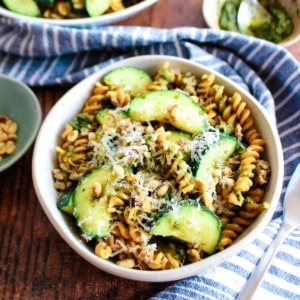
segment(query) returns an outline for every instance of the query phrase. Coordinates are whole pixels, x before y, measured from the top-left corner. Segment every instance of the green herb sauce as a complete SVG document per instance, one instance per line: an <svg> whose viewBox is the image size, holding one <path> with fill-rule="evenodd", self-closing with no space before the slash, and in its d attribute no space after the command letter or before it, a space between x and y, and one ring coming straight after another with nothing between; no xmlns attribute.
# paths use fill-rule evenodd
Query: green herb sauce
<svg viewBox="0 0 300 300"><path fill-rule="evenodd" d="M280 3L276 1L272 4L267 4L265 7L270 14L272 18L271 23L263 25L259 27L250 27L250 29L256 37L264 39L269 40L275 43L279 43L280 42L291 34L293 30L293 23L285 10Z"/></svg>
<svg viewBox="0 0 300 300"><path fill-rule="evenodd" d="M225 1L221 9L221 13L219 19L219 25L221 29L238 32L239 30L237 23L237 15L239 6L240 5L232 1Z"/></svg>
<svg viewBox="0 0 300 300"><path fill-rule="evenodd" d="M294 26L292 21L282 5L277 1L261 1L261 3L271 15L271 22L258 25L252 24L249 28L252 32L254 36L263 39L268 40L275 43L279 43L286 38L292 33ZM219 20L219 25L221 29L233 31L239 32L237 21L237 16L239 7L239 3L235 1L225 1L221 9Z"/></svg>

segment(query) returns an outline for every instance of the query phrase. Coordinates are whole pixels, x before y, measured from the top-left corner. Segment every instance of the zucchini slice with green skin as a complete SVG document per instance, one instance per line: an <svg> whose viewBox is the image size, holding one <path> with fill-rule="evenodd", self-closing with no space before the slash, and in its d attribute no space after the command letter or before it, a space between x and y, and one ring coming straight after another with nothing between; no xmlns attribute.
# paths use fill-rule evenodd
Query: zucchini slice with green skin
<svg viewBox="0 0 300 300"><path fill-rule="evenodd" d="M195 174L195 178L203 180L205 182L211 178L212 174L215 169L217 164L220 163L225 162L228 158L232 156L236 149L237 149L238 143L237 139L233 136L222 133L220 133L218 141L206 150L201 158L200 162L196 169Z"/></svg>
<svg viewBox="0 0 300 300"><path fill-rule="evenodd" d="M153 81L151 75L144 70L140 68L129 66L123 66L125 67L120 67L113 70L106 74L102 79L105 84L113 88L122 88L125 92L129 93L133 97L145 92L147 88Z"/></svg>
<svg viewBox="0 0 300 300"><path fill-rule="evenodd" d="M102 109L95 112L95 117L98 122L102 125L106 125L110 127L114 127L116 123L117 122L123 119L127 119L128 117L128 115L126 111L120 110L117 111L113 109L104 108L106 109Z"/></svg>
<svg viewBox="0 0 300 300"><path fill-rule="evenodd" d="M157 121L168 123L178 129L191 134L200 134L205 130L208 124L203 108L187 95L181 92L173 90L159 90L157 91L152 91L136 97L130 102L129 111L129 117L134 120L142 122Z"/></svg>
<svg viewBox="0 0 300 300"><path fill-rule="evenodd" d="M181 141L192 141L193 138L192 135L189 134L181 131L172 131L174 130L168 132L170 132L170 135L166 138L172 142L176 143L176 144L180 142Z"/></svg>
<svg viewBox="0 0 300 300"><path fill-rule="evenodd" d="M37 2L36 0L37 4L46 6L51 7L54 5L54 0L37 0Z"/></svg>
<svg viewBox="0 0 300 300"><path fill-rule="evenodd" d="M85 0L85 4L86 10L89 16L92 17L96 17L102 15L109 9L111 2L110 0Z"/></svg>
<svg viewBox="0 0 300 300"><path fill-rule="evenodd" d="M111 221L111 215L108 211L108 196L112 181L116 178L112 171L112 167L104 165L94 170L88 174L80 181L75 190L73 202L74 209L73 210L73 214L77 221L78 225L87 239L106 237L108 235ZM97 198L94 192L95 183L100 183L102 192Z"/></svg>
<svg viewBox="0 0 300 300"><path fill-rule="evenodd" d="M75 184L74 186L72 186L60 194L60 195L57 202L57 207L62 211L69 214L73 214L73 203L74 193L76 186Z"/></svg>
<svg viewBox="0 0 300 300"><path fill-rule="evenodd" d="M216 250L221 237L222 225L220 219L210 210L204 206L198 203L192 203L188 200L187 203L179 206L160 217L154 224L149 233L155 236L171 237L182 241L195 244L201 247L202 250L209 254L213 254Z"/></svg>
<svg viewBox="0 0 300 300"><path fill-rule="evenodd" d="M11 11L19 14L28 16L33 17L39 17L41 14L41 12L36 1L32 0L3 0L3 2L6 8L7 8Z"/></svg>
<svg viewBox="0 0 300 300"><path fill-rule="evenodd" d="M183 159L188 161L190 156L190 151L188 145L191 140L192 142L193 136L190 134L186 133L182 131L178 131L170 130L172 131L167 131L171 134L167 136L167 140L179 146L180 146L180 151L181 151L183 155Z"/></svg>

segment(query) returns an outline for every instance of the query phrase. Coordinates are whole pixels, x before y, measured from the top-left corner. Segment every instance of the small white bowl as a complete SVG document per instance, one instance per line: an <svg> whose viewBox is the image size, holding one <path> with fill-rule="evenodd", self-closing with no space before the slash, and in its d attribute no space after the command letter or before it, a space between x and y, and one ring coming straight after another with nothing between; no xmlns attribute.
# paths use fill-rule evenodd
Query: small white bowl
<svg viewBox="0 0 300 300"><path fill-rule="evenodd" d="M0 114L7 117L18 124L17 134L16 149L11 155L4 155L2 160L0 162L0 172L4 171L20 159L26 152L32 144L35 138L41 123L42 115L39 102L37 98L30 88L23 83L5 75L0 75L0 92L1 96L0 103Z"/></svg>
<svg viewBox="0 0 300 300"><path fill-rule="evenodd" d="M36 18L18 14L11 11L2 6L0 8L0 15L10 18L32 23L44 24L65 26L80 27L87 27L107 25L121 21L141 12L155 3L159 0L145 0L122 10L108 14L104 14L98 17L91 17L71 19L56 19Z"/></svg>
<svg viewBox="0 0 300 300"><path fill-rule="evenodd" d="M281 42L278 44L282 46L287 47L293 44L299 40L300 34L300 18L299 14L300 4L300 0L278 0L282 5L285 9L293 21L294 27L292 34ZM211 28L220 30L219 23L219 18L222 6L226 0L204 0L203 2L202 13L205 21L207 25Z"/></svg>
<svg viewBox="0 0 300 300"><path fill-rule="evenodd" d="M33 182L38 199L45 213L57 231L71 248L87 261L98 268L114 275L133 280L155 282L172 281L191 276L209 267L216 265L246 247L265 227L272 217L280 197L283 179L284 167L282 151L280 140L274 124L269 120L268 115L258 102L248 93L222 75L200 65L184 59L171 56L155 55L145 55L131 58L112 64L83 80L66 93L54 106L48 114L42 125L35 144L32 165ZM95 255L93 250L84 243L71 225L67 222L64 214L56 207L57 193L53 185L52 170L55 166L56 156L55 148L59 141L59 137L66 124L80 111L84 102L89 96L94 85L104 74L117 67L129 65L143 68L151 74L155 74L161 65L166 61L170 62L170 66L183 72L189 71L199 76L205 73L214 73L216 77L216 82L225 86L227 91L230 95L235 91L239 92L247 103L252 112L258 129L266 141L266 158L270 163L273 171L264 197L269 203L269 207L265 212L261 213L252 225L230 246L226 249L197 262L175 269L159 271L151 271L123 268L108 260L101 259Z"/></svg>

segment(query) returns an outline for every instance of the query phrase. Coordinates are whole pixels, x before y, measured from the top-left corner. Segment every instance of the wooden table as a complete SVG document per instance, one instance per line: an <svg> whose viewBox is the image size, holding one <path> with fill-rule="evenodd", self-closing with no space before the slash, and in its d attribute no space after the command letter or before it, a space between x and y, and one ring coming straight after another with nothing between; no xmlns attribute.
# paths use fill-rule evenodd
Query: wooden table
<svg viewBox="0 0 300 300"><path fill-rule="evenodd" d="M0 174L0 299L108 299L121 300L132 299L145 299L162 289L170 283L152 283L138 282L122 279L103 272L88 264L71 249L60 237L48 220L41 208L34 191L31 176L31 169L32 147L21 160L9 169ZM136 16L119 23L125 25L141 25L168 28L180 26L189 26L206 27L202 15L202 0L186 0L183 5L183 0L161 0L159 3ZM44 117L52 106L69 87L60 87L44 88L33 88L40 101ZM289 49L296 58L300 62L300 42Z"/></svg>

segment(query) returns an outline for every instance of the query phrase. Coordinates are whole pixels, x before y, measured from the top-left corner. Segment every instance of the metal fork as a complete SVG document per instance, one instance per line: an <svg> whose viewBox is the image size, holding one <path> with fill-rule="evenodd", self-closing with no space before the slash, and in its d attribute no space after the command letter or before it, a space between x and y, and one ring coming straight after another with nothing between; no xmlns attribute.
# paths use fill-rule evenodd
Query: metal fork
<svg viewBox="0 0 300 300"><path fill-rule="evenodd" d="M297 227L300 225L300 163L296 169L291 178L287 189L284 201L284 210L283 217L282 226L276 238L260 261L255 270L246 284L239 294L237 299L244 300L253 299L258 288L263 280L264 275L266 274L272 262L272 259L276 254L280 246L288 235Z"/></svg>

